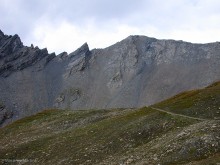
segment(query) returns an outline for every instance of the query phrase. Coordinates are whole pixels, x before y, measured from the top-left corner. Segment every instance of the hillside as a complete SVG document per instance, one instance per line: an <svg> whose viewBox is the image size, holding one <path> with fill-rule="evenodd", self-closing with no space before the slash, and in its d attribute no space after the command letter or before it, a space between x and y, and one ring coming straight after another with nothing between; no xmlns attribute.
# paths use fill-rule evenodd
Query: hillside
<svg viewBox="0 0 220 165"><path fill-rule="evenodd" d="M169 99L154 105L154 107L160 108L165 110L168 111L180 114L202 118L207 119L220 119L220 81L215 83L214 83L204 89L197 90L193 90L181 93Z"/></svg>
<svg viewBox="0 0 220 165"><path fill-rule="evenodd" d="M146 107L138 109L122 109L100 110L71 111L67 110L47 110L30 117L26 117L0 129L0 154L1 162L6 164L11 161L22 161L27 164L91 164L137 164L168 165L173 164L191 165L216 164L220 163L220 121L208 113L195 114L199 107L202 112L207 109L208 105L203 107L203 101L206 101L211 106L213 100L215 102L209 112L214 113L218 111L212 108L220 104L219 94L219 82L209 87L199 90L195 90L191 96L189 91L150 107ZM175 108L167 112L162 112L153 107L158 107L166 109L173 107L182 107L182 103L187 102L193 100L193 104L187 105L187 114L184 108L181 110L182 114L176 114ZM204 96L194 100L200 94ZM186 115L194 116L197 120ZM182 96L187 93L187 97ZM208 97L209 93L212 97Z"/></svg>
<svg viewBox="0 0 220 165"><path fill-rule="evenodd" d="M88 44L86 43L76 50L69 54L65 52L58 55L48 53L46 48L41 49L36 46L25 46L18 35L7 35L0 31L0 102L6 107L3 116L9 116L6 118L0 118L0 122L3 126L11 122L37 113L45 109L69 109L78 110L101 109L124 108L137 108L154 104L181 92L204 87L220 79L220 46L219 42L204 44L195 44L182 41L166 40L160 40L144 36L130 36L115 44L103 49L96 49L90 50Z"/></svg>

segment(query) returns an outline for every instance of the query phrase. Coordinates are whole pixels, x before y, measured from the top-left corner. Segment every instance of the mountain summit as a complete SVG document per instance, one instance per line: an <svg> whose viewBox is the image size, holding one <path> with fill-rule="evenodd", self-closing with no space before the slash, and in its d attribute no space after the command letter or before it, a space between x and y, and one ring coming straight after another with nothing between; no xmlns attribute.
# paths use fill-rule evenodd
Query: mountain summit
<svg viewBox="0 0 220 165"><path fill-rule="evenodd" d="M23 45L18 35L10 36L4 35L0 30L0 101L1 107L0 116L1 124L6 124L10 121L34 114L47 108L79 109L95 109L118 108L131 108L154 104L178 93L187 90L204 87L211 83L220 79L220 43L196 44L181 41L167 40L160 40L143 36L130 36L123 40L111 46L104 49L97 49L89 50L88 44L86 43L69 55L65 52L58 55L48 53L47 49L40 49L32 45L29 47Z"/></svg>

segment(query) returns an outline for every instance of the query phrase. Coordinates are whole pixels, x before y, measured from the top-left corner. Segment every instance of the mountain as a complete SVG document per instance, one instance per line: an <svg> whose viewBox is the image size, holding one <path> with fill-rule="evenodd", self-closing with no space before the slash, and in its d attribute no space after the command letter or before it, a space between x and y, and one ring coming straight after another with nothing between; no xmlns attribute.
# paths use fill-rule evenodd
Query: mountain
<svg viewBox="0 0 220 165"><path fill-rule="evenodd" d="M33 116L24 118L6 126L0 129L0 162L7 165L10 161L14 161L32 164L61 164L65 165L72 164L107 164L134 164L141 165L145 164L156 165L169 165L173 164L184 165L217 165L220 161L220 120L209 114L220 112L220 81L206 88L182 93L160 103L147 107L136 109L87 110L81 111L60 110L52 109L41 112ZM193 99L193 103L186 104ZM203 107L206 101L208 105ZM181 111L178 107L182 107Z"/></svg>
<svg viewBox="0 0 220 165"><path fill-rule="evenodd" d="M48 108L72 109L76 110L87 109L131 108L154 104L178 93L184 91L204 87L211 83L220 79L220 42L205 44L194 44L181 41L167 40L160 40L143 36L130 36L123 40L111 46L104 49L97 49L89 50L87 42L78 49L72 53L68 54L64 52L58 55L48 53L47 49L40 49L32 45L29 47L23 45L18 35L10 36L4 34L0 31L0 102L1 106L0 119L3 126L17 119L34 114Z"/></svg>

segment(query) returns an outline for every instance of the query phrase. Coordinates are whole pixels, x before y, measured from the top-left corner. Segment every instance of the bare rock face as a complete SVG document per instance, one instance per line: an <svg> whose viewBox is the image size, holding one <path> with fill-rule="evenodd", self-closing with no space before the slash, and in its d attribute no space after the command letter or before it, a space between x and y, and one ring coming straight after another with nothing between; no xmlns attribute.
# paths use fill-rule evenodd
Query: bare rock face
<svg viewBox="0 0 220 165"><path fill-rule="evenodd" d="M0 60L1 58L0 65L0 75L4 77L8 76L14 71L22 70L28 67L32 66L37 63L43 59L43 65L45 66L49 61L55 57L55 54L48 54L48 53L47 49L44 49L40 50L39 48L27 47L23 46L23 44L20 39L18 35L10 36L4 35L1 31L0 38L0 44L1 42L0 49Z"/></svg>
<svg viewBox="0 0 220 165"><path fill-rule="evenodd" d="M68 66L69 72L69 76L75 73L75 72L82 71L88 66L88 63L90 56L89 57L90 53L89 48L87 43L83 44L82 46L72 53L69 54L69 62Z"/></svg>
<svg viewBox="0 0 220 165"><path fill-rule="evenodd" d="M4 35L0 30L0 102L4 103L6 109L10 109L13 113L12 120L33 114L47 108L52 108L85 109L118 108L127 107L129 108L150 105L183 91L203 87L211 83L220 79L220 43L198 44L194 44L181 41L167 40L160 40L143 36L131 36L107 48L90 50L86 43L72 53L68 54L64 52L57 56L48 53L46 49L40 49L34 46L28 47L24 46L18 36L10 36Z"/></svg>

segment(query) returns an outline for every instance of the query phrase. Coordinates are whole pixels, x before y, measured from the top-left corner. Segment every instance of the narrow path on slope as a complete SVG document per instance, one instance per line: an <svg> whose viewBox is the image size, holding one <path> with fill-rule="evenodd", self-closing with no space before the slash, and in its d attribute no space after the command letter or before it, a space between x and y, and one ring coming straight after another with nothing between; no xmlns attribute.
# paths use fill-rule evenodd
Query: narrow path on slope
<svg viewBox="0 0 220 165"><path fill-rule="evenodd" d="M174 116L178 116L187 118L196 120L205 121L210 121L210 119L205 119L194 117L189 116L175 113L171 112L161 109L153 107L149 107L157 111L166 113Z"/></svg>

